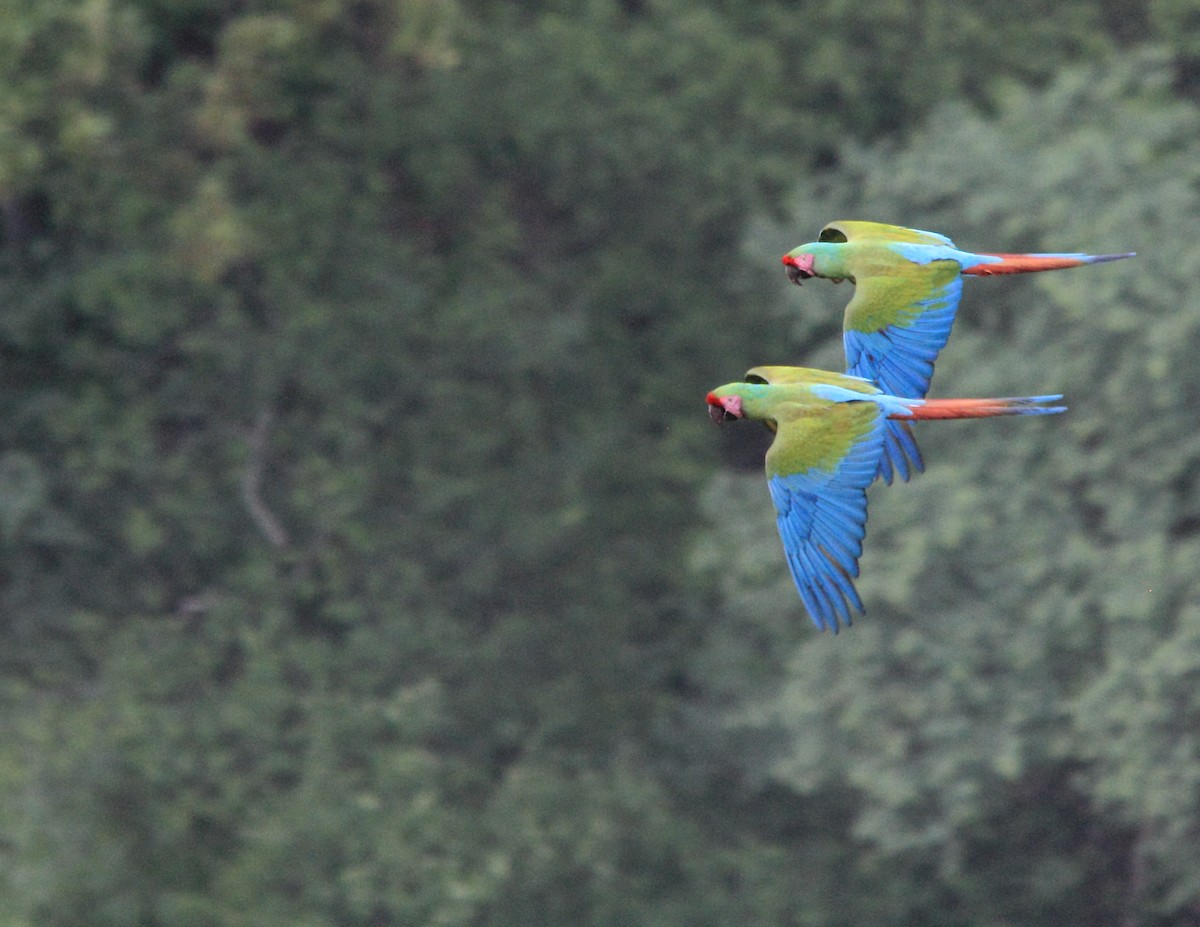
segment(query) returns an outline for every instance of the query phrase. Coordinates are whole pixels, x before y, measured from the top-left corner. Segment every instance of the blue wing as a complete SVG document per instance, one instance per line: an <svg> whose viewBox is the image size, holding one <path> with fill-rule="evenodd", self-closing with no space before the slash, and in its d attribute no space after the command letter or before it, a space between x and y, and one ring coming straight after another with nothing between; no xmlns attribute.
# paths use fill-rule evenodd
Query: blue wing
<svg viewBox="0 0 1200 927"><path fill-rule="evenodd" d="M844 338L848 373L872 380L885 393L905 398L923 398L927 395L936 357L949 339L963 287L957 264L940 261L921 270L928 269L932 285L923 288L924 295L895 304L896 288L881 282L892 278L862 278L857 280L855 294L847 308ZM902 480L909 480L911 473L923 471L924 464L908 423L889 421L877 475L890 484L894 473Z"/></svg>
<svg viewBox="0 0 1200 927"><path fill-rule="evenodd" d="M803 602L817 629L837 632L841 625L850 626L853 613L865 610L852 582L857 577L867 515L866 488L874 481L882 453L886 419L878 409L868 431L854 442L846 455L832 471L816 468L799 473L777 474L769 478L770 492L776 508L778 526L790 572Z"/></svg>

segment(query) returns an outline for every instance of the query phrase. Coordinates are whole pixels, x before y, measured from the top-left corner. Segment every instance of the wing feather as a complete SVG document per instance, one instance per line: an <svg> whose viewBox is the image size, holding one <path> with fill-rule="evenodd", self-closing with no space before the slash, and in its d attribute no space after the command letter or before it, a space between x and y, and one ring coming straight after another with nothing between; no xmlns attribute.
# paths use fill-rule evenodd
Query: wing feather
<svg viewBox="0 0 1200 927"><path fill-rule="evenodd" d="M857 277L855 294L846 310L844 341L849 373L872 381L886 394L908 398L924 398L927 393L937 357L950 336L962 289L958 263L950 261L935 261L923 265L907 264L902 277ZM885 445L877 474L889 484L894 473L904 480L925 467L908 423L890 421L886 427Z"/></svg>
<svg viewBox="0 0 1200 927"><path fill-rule="evenodd" d="M864 610L852 580L858 575L867 515L866 489L875 478L883 448L886 418L877 404L869 400L833 403L815 413L782 418L767 461L770 492L776 508L778 525L789 569L801 598L817 629L837 631L843 626L849 626L854 614ZM838 462L828 466L828 447L846 442L847 449ZM777 465L786 461L785 470Z"/></svg>
<svg viewBox="0 0 1200 927"><path fill-rule="evenodd" d="M947 237L938 233L875 222L854 220L839 220L828 224L821 230L819 241L851 241L869 239L912 244L927 244L954 247L953 242Z"/></svg>

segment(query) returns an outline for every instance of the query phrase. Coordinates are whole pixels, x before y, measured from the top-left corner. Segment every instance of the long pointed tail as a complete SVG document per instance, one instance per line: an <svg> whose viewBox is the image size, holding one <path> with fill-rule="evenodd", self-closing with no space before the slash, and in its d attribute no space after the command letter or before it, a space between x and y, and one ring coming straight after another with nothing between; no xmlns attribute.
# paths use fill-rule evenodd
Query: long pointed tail
<svg viewBox="0 0 1200 927"><path fill-rule="evenodd" d="M972 265L963 267L961 273L975 275L996 275L1062 269L1117 260L1135 256L1133 252L1101 255L1092 255L1081 253L1013 254L997 253L980 253L975 255L980 261Z"/></svg>
<svg viewBox="0 0 1200 927"><path fill-rule="evenodd" d="M1053 406L1047 404L1062 399L1062 395L1046 395L1044 396L996 398L909 400L909 414L895 413L888 415L892 419L915 420L936 420L977 418L1007 415L1031 415L1060 413L1066 411L1066 406Z"/></svg>

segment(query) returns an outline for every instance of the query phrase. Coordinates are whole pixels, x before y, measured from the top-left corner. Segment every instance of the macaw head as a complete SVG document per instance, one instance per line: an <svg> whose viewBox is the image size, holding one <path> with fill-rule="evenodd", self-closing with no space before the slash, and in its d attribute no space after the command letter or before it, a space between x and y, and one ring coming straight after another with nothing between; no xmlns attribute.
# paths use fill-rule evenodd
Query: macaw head
<svg viewBox="0 0 1200 927"><path fill-rule="evenodd" d="M802 281L816 276L814 269L814 255L802 246L783 256L782 261L785 267L785 272L789 280L797 285L801 285Z"/></svg>
<svg viewBox="0 0 1200 927"><path fill-rule="evenodd" d="M845 257L841 249L845 241L823 240L802 245L783 255L782 262L789 280L798 285L804 280L816 277L828 278L837 283L849 276L845 263Z"/></svg>
<svg viewBox="0 0 1200 927"><path fill-rule="evenodd" d="M746 375L745 381L727 384L709 392L706 397L710 417L716 425L745 418L762 420L774 431L771 413L772 388L765 378L755 371L769 368L757 368Z"/></svg>
<svg viewBox="0 0 1200 927"><path fill-rule="evenodd" d="M744 417L742 406L742 397L736 393L730 391L730 387L723 387L707 394L706 399L709 415L713 422L718 425Z"/></svg>

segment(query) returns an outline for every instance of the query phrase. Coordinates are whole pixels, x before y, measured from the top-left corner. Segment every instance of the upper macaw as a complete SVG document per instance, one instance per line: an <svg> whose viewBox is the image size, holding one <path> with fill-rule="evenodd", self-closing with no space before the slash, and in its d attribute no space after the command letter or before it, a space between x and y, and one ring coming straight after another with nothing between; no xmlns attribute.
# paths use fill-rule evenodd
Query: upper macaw
<svg viewBox="0 0 1200 927"><path fill-rule="evenodd" d="M857 288L845 312L844 337L848 374L866 377L888 394L917 398L926 396L936 357L948 340L962 289L962 275L993 275L1059 269L1131 257L1132 253L1097 255L1078 253L1016 254L973 253L958 250L950 239L940 234L867 221L836 221L824 227L817 241L795 248L782 258L788 277L796 284L813 277L852 281ZM888 425L878 476L890 483L894 469L903 481L924 466L907 422L896 422Z"/></svg>
<svg viewBox="0 0 1200 927"><path fill-rule="evenodd" d="M751 369L742 382L729 383L706 394L710 417L717 423L745 418L761 420L777 434L766 455L766 471L788 566L806 609L817 628L838 631L840 624L850 625L852 612L865 611L852 581L857 575L867 516L867 489L878 472L889 420L902 421L1059 413L1066 407L1046 405L1061 395L992 399L935 399L903 398L887 394L864 378L805 368L764 366Z"/></svg>

